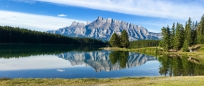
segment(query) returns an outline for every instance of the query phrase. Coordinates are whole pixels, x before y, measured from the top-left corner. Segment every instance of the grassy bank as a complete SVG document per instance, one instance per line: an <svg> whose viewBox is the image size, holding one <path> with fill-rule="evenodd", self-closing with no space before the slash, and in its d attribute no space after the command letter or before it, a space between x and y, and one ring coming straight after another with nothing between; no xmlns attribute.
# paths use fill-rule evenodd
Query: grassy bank
<svg viewBox="0 0 204 86"><path fill-rule="evenodd" d="M157 47L152 47L138 48L134 48L128 49L130 48L125 48L111 47L106 47L102 48L99 49L109 50L120 51L126 51L133 52L137 52L150 55L154 55L154 56L160 53L161 53L158 49Z"/></svg>
<svg viewBox="0 0 204 86"><path fill-rule="evenodd" d="M204 44L198 44L200 45L196 45L194 46L199 46L199 47L196 51L192 52L182 52L181 50L176 52L165 52L160 49L156 47L152 47L138 48L130 48L132 49L126 48L111 47L107 47L101 48L99 49L110 50L121 51L125 51L136 52L150 55L155 56L159 56L165 54L174 55L172 56L176 55L180 56L185 55L190 56L192 58L199 60L199 64L200 63L204 64Z"/></svg>
<svg viewBox="0 0 204 86"><path fill-rule="evenodd" d="M110 79L111 78L103 79L97 79L93 78L85 79L12 79L4 78L0 79L0 85L5 86L119 86L156 86L154 85L159 86L202 86L204 81L204 76L188 76L182 77L184 76L180 76L178 77L144 77L132 78L128 78Z"/></svg>
<svg viewBox="0 0 204 86"><path fill-rule="evenodd" d="M180 51L174 52L165 52L161 50L156 47L152 47L138 48L134 49L124 48L113 47L109 47L99 48L101 49L108 50L123 51L137 52L142 53L153 55L165 54L176 55L186 55L191 56L195 57L193 56L197 57L204 58L204 45L201 45L203 46L199 48L198 51L194 52L184 52Z"/></svg>
<svg viewBox="0 0 204 86"><path fill-rule="evenodd" d="M173 55L178 55L183 56L181 55L186 55L195 59L199 60L200 62L200 63L204 64L204 44L200 44L196 45L193 46L199 46L199 48L192 52L182 52L181 50L176 52L168 52L168 54Z"/></svg>

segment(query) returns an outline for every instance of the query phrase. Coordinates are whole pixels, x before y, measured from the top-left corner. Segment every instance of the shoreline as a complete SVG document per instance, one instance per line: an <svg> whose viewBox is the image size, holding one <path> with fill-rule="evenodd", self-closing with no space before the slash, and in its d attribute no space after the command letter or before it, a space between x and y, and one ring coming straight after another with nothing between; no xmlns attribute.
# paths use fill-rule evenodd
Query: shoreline
<svg viewBox="0 0 204 86"><path fill-rule="evenodd" d="M135 52L149 55L154 56L159 56L163 54L167 54L173 56L182 56L186 55L193 58L194 59L200 60L200 63L203 64L204 64L204 52L200 51L194 52L183 52L179 51L175 52L165 52L161 51L156 47L149 47L141 48L131 49L125 48L111 47L103 47L99 49L105 50L109 50L120 51L124 51Z"/></svg>
<svg viewBox="0 0 204 86"><path fill-rule="evenodd" d="M51 86L49 85L56 86L65 86L69 85L79 86L83 85L84 86L110 86L108 85L115 86L121 85L124 86L138 86L136 85L142 86L151 85L156 86L154 85L160 86L164 86L168 85L175 86L185 85L190 86L188 85L198 86L202 86L204 81L204 76L182 76L164 77L165 76L157 77L153 77L149 76L151 77L132 77L114 78L80 78L72 79L54 78L56 79L50 78L16 78L12 79L8 78L0 78L0 84L4 86L12 85L29 86L37 85L40 86Z"/></svg>

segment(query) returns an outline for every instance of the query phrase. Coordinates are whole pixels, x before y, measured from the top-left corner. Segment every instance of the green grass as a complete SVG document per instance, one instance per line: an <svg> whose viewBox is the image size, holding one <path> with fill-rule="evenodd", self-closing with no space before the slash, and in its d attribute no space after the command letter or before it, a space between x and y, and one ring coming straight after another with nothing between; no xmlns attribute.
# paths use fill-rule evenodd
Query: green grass
<svg viewBox="0 0 204 86"><path fill-rule="evenodd" d="M32 78L26 79L21 78L19 79L12 79L0 80L0 85L3 86L156 86L154 85L159 86L203 86L204 84L204 76L188 76L182 77L184 76L180 76L178 77L143 77L125 78L120 78L114 79L110 78L100 79L91 78L77 79L30 79Z"/></svg>
<svg viewBox="0 0 204 86"><path fill-rule="evenodd" d="M123 51L136 52L150 55L156 56L156 55L161 53L158 49L157 47L152 47L138 48L134 48L128 49L130 48L125 48L111 47L103 47L105 48L101 48L99 49L110 50L119 51Z"/></svg>

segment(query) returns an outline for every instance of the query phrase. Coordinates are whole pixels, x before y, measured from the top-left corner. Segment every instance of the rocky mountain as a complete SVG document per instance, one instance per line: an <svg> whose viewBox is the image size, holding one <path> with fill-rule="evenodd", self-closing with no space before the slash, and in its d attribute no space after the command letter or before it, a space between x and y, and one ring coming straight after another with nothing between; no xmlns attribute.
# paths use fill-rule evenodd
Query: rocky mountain
<svg viewBox="0 0 204 86"><path fill-rule="evenodd" d="M74 21L70 26L58 29L59 30L51 30L47 31L48 33L59 34L66 36L75 37L86 37L98 39L105 41L108 41L113 33L115 32L115 33L119 34L123 31L121 30L126 30L128 32L129 38L130 41L143 39L147 40L148 39L157 40L162 38L160 37L162 37L160 33L156 33L150 32L148 30L141 26L135 25L131 23L123 22L125 21L115 20L110 18L106 19L101 18L103 17L98 17L95 21L86 24L77 22Z"/></svg>
<svg viewBox="0 0 204 86"><path fill-rule="evenodd" d="M66 60L70 61L70 62L72 66L76 65L80 65L85 64L88 66L90 66L95 69L96 72L99 72L103 70L106 71L111 71L124 69L120 66L120 62L118 61L114 64L112 64L110 60L109 55L112 52L110 51L95 51L93 52L72 52L62 53L58 55L56 55L60 58L62 58ZM147 62L147 61L156 60L156 58L152 56L144 55L146 54L141 54L130 52L129 51L129 55L128 55L126 64L125 68L129 68L142 65L143 64Z"/></svg>

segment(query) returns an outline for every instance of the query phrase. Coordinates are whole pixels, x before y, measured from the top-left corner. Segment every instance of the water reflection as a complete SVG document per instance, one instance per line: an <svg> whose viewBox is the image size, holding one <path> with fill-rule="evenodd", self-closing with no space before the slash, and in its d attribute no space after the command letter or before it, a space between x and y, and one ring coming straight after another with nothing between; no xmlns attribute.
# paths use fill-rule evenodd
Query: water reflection
<svg viewBox="0 0 204 86"><path fill-rule="evenodd" d="M76 51L83 51L85 52L99 50L97 49L101 46L93 46L95 47L87 46L68 46L64 45L66 46L60 45L40 45L24 44L0 44L0 58L19 58L32 56L43 55L54 55L59 54L63 52Z"/></svg>
<svg viewBox="0 0 204 86"><path fill-rule="evenodd" d="M148 61L152 60L156 60L156 58L152 56L150 56L143 54L135 53L131 52L115 51L94 51L92 52L70 52L62 53L57 56L60 58L62 58L69 61L74 67L74 65L78 65L87 64L85 65L90 66L95 69L96 72L99 72L103 70L107 71L120 70L124 68L128 68L142 65L143 64Z"/></svg>
<svg viewBox="0 0 204 86"><path fill-rule="evenodd" d="M169 76L167 75L172 76L189 76L204 75L204 65L193 63L195 62L189 61L192 59L187 57L188 56L180 56L182 57L177 56L173 56L163 55L163 57L161 57L158 59L161 64L159 68L159 73L162 75Z"/></svg>
<svg viewBox="0 0 204 86"><path fill-rule="evenodd" d="M111 61L113 65L117 62L119 62L121 68L125 68L126 66L127 61L129 54L128 52L120 51L114 51L109 54L110 61Z"/></svg>
<svg viewBox="0 0 204 86"><path fill-rule="evenodd" d="M130 76L157 76L161 75L170 76L187 76L204 75L204 66L199 64L195 64L194 62L188 60L191 59L185 56L179 57L174 57L166 55L158 58L144 54L137 53L133 52L115 51L97 50L97 47L81 47L65 46L67 47L61 46L35 46L31 45L27 46L3 46L5 47L0 46L0 72L0 76L6 74L10 72L12 76L18 73L18 71L29 72L27 71L40 70L38 71L49 69L57 70L57 73L53 73L52 71L46 71L45 74L49 72L51 74L56 74L57 77L59 72L65 74L60 77L64 77L68 74L73 77L76 77L76 75L81 75L79 77L107 77ZM84 71L88 71L83 76L82 72ZM121 71L115 71L119 69ZM106 72L110 70L112 72ZM92 74L86 74L91 73Z"/></svg>

